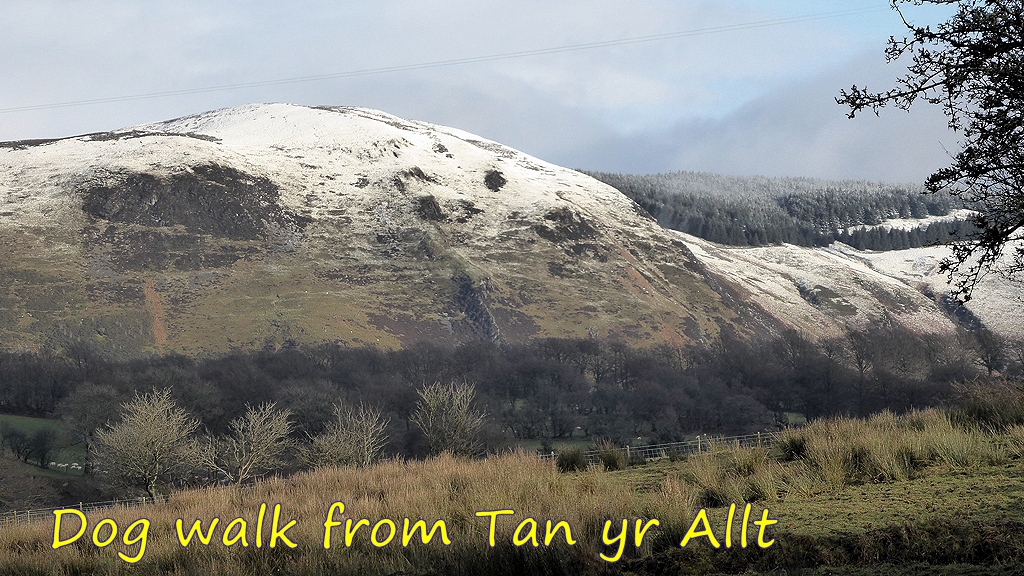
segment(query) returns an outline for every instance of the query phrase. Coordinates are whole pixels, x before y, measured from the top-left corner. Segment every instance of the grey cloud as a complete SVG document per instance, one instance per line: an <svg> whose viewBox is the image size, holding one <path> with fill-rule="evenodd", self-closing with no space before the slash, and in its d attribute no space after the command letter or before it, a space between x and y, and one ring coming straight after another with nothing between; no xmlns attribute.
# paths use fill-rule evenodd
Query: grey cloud
<svg viewBox="0 0 1024 576"><path fill-rule="evenodd" d="M721 172L775 175L800 175L830 178L858 178L892 181L919 181L949 160L942 146L955 147L956 137L947 130L945 119L938 108L920 104L907 113L896 109L883 109L878 117L870 113L860 114L854 120L846 117L847 110L834 102L839 90L854 83L882 88L890 85L900 69L894 66L867 66L865 61L874 62L872 57L836 72L791 85L745 106L723 121L680 126L674 131L680 142L674 165Z"/></svg>
<svg viewBox="0 0 1024 576"><path fill-rule="evenodd" d="M918 182L950 160L947 151L955 151L957 139L946 127L946 121L939 108L920 103L908 113L895 109L883 109L879 117L867 112L851 120L846 117L846 110L833 101L841 89L855 83L882 89L891 85L901 68L878 64L875 54L832 72L787 85L744 106L722 119L680 123L661 133L651 133L629 139L610 139L591 150L583 165L596 169L638 172L693 170L745 175L800 176Z"/></svg>
<svg viewBox="0 0 1024 576"><path fill-rule="evenodd" d="M905 180L918 179L946 161L938 140L954 142L944 131L941 117L929 111L907 115L889 110L880 121L872 117L848 121L832 99L839 88L873 73L888 82L896 72L875 70L863 62L794 83L793 74L812 74L843 60L866 42L849 22L817 23L517 60L362 77L0 115L0 139L39 138L105 130L250 102L359 105L467 130L569 167L635 172L688 170ZM638 5L620 0L575 1L551 4L533 0L487 3L333 3L309 0L281 5L254 1L249 11L236 2L191 5L155 0L144 9L125 0L97 0L76 4L41 0L14 3L0 29L0 65L5 71L5 89L0 92L0 108L307 75L663 32L773 16L759 2L685 3L659 1ZM806 11L825 10L809 2ZM692 119L714 113L715 119Z"/></svg>

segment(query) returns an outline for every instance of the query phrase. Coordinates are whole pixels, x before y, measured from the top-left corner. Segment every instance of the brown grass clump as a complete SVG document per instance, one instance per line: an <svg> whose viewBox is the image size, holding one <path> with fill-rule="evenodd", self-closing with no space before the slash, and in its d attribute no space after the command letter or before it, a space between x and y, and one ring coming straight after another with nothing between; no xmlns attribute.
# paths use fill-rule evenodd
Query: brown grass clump
<svg viewBox="0 0 1024 576"><path fill-rule="evenodd" d="M1007 455L1016 458L1024 457L1024 425L1014 425L1007 427L1004 431L1004 444Z"/></svg>
<svg viewBox="0 0 1024 576"><path fill-rule="evenodd" d="M978 426L1000 430L1013 425L1024 424L1024 380L1017 379L997 378L984 381L978 380L961 383L954 386L956 394L956 404L948 413L955 423Z"/></svg>
<svg viewBox="0 0 1024 576"><path fill-rule="evenodd" d="M729 474L721 461L721 455L713 453L705 453L692 456L686 461L683 478L690 484L697 488L697 502L700 507L718 507L742 500L742 492L739 486L738 478L733 474Z"/></svg>
<svg viewBox="0 0 1024 576"><path fill-rule="evenodd" d="M555 461L557 467L560 471L565 473L582 471L588 469L588 462L581 448L577 446L572 446L559 451Z"/></svg>
<svg viewBox="0 0 1024 576"><path fill-rule="evenodd" d="M766 460L762 465L746 477L746 487L745 500L751 502L764 501L773 502L779 499L781 495L787 491L787 472L783 465L773 460Z"/></svg>
<svg viewBox="0 0 1024 576"><path fill-rule="evenodd" d="M850 484L901 481L909 479L929 463L942 463L958 470L1002 462L1006 453L1013 454L1016 440L1003 440L1003 449L993 435L970 423L957 423L956 417L935 408L897 416L887 410L868 419L828 419L816 421L804 429L783 432L772 453L781 461L800 461L805 463L804 473L811 473L821 485L834 489ZM807 489L807 480L793 480L798 467L790 467L790 483Z"/></svg>
<svg viewBox="0 0 1024 576"><path fill-rule="evenodd" d="M773 452L776 458L781 461L787 462L802 459L806 456L807 440L807 433L802 429L789 429L779 434L774 442Z"/></svg>
<svg viewBox="0 0 1024 576"><path fill-rule="evenodd" d="M727 506L732 503L754 502L764 500L776 500L785 490L785 472L781 464L769 457L769 449L754 447L733 447L714 452L701 453L689 456L681 468L683 480L693 488L696 506L711 508Z"/></svg>
<svg viewBox="0 0 1024 576"><path fill-rule="evenodd" d="M597 457L605 471L615 471L624 469L628 465L624 452L615 443L608 440L600 441L596 446Z"/></svg>
<svg viewBox="0 0 1024 576"><path fill-rule="evenodd" d="M956 469L967 469L989 464L997 464L1003 461L1005 457L993 439L992 434L986 433L976 426L970 424L958 425L949 417L942 419L935 419L918 434L918 449L925 458L943 462Z"/></svg>

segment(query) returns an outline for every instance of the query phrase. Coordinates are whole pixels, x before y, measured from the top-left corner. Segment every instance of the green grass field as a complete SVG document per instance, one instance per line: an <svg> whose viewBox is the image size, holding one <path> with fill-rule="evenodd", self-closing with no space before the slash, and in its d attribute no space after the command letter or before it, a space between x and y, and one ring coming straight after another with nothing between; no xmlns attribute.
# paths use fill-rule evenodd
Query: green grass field
<svg viewBox="0 0 1024 576"><path fill-rule="evenodd" d="M656 567L673 566L673 573L687 574L846 575L1019 574L1024 552L1024 461L1015 459L994 465L981 465L960 471L944 464L932 464L920 470L914 478L895 482L861 483L839 487L807 487L807 493L787 493L774 502L762 502L777 520L775 536L777 543L766 553L731 550L664 550L650 558L630 561L628 571L637 574L661 574ZM641 491L653 490L667 478L682 474L687 463L663 461L612 473ZM709 508L713 528L724 525L728 508Z"/></svg>
<svg viewBox="0 0 1024 576"><path fill-rule="evenodd" d="M58 431L62 429L62 424L58 419L38 418L5 414L0 414L0 423L5 423L22 431L27 433L31 433L41 428L49 428Z"/></svg>
<svg viewBox="0 0 1024 576"><path fill-rule="evenodd" d="M51 454L50 461L61 463L83 463L85 459L85 450L81 444L75 444L71 436L66 430L64 425L59 419L38 418L5 414L0 414L0 425L6 424L29 435L42 428L49 428L57 433L58 448ZM58 476L73 475L81 475L81 471L71 471L69 467L65 469L50 469L46 470L38 469L41 474Z"/></svg>

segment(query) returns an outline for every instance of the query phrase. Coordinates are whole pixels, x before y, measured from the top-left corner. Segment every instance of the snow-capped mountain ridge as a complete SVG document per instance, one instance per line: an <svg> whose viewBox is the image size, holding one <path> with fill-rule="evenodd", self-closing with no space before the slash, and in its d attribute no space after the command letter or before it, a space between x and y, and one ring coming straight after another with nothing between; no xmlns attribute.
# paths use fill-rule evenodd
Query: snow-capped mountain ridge
<svg viewBox="0 0 1024 576"><path fill-rule="evenodd" d="M9 288L0 295L0 336L14 348L62 347L79 340L124 356L173 350L189 353L301 343L398 346L425 340L457 341L478 338L513 341L542 336L619 338L641 345L715 339L722 329L746 335L794 326L811 334L834 334L851 322L866 322L886 312L924 330L949 331L953 325L931 301L906 284L862 270L845 272L835 291L819 278L811 286L782 268L663 229L626 196L596 180L469 133L360 108L317 108L267 103L226 109L94 135L0 145L0 277ZM806 297L817 285L844 300Z"/></svg>

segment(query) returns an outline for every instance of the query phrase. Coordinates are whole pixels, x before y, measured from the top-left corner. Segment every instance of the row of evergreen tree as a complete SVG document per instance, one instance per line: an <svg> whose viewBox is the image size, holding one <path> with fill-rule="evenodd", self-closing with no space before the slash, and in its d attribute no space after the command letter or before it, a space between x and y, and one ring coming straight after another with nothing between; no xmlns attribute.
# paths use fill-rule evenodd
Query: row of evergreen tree
<svg viewBox="0 0 1024 576"><path fill-rule="evenodd" d="M831 181L803 178L740 177L697 172L680 172L646 175L587 172L590 176L614 187L635 201L664 226L722 244L755 246L784 243L806 246L823 246L839 240L860 249L885 250L912 248L946 242L970 230L970 224L964 220L951 219L910 230L871 228L887 220L948 216L953 209L962 208L947 193L925 194L922 186L852 181Z"/></svg>
<svg viewBox="0 0 1024 576"><path fill-rule="evenodd" d="M951 238L962 237L971 233L974 229L973 223L963 220L940 220L927 225L908 230L895 228L888 228L880 226L858 229L848 229L834 235L835 240L851 246L860 250L875 250L879 251L900 250L938 244L948 242Z"/></svg>

